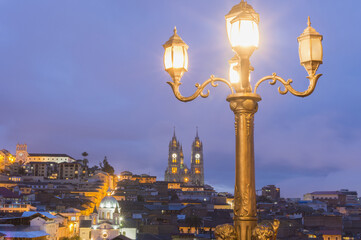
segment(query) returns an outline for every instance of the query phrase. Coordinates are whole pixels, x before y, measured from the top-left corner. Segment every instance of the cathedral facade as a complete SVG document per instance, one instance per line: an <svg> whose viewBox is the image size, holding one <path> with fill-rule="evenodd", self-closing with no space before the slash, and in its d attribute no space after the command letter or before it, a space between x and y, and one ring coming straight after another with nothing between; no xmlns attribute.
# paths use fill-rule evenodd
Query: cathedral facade
<svg viewBox="0 0 361 240"><path fill-rule="evenodd" d="M182 146L177 139L174 131L173 136L169 144L168 161L168 166L165 172L165 181L172 182L182 182L186 183L190 185L203 186L204 184L204 176L203 145L199 138L197 130L196 136L192 144L191 155L191 165L189 169L184 162L184 158Z"/></svg>

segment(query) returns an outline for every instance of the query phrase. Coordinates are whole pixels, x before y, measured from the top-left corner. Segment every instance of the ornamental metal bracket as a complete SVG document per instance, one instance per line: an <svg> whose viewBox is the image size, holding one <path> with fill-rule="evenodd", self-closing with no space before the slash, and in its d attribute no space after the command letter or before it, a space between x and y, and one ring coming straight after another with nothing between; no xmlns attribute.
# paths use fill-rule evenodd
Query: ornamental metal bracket
<svg viewBox="0 0 361 240"><path fill-rule="evenodd" d="M294 95L300 97L305 97L311 95L314 90L316 86L318 80L322 75L323 74L312 75L307 77L310 81L310 83L308 87L304 92L300 92L294 89L291 85L293 81L292 79L288 79L287 81L280 77L275 73L273 73L272 76L266 76L262 78L256 83L254 91L255 95L259 85L263 82L267 80L271 80L269 82L270 85L274 85L278 81L283 85L285 89L283 91L279 86L278 89L279 93L283 95L289 92Z"/></svg>
<svg viewBox="0 0 361 240"><path fill-rule="evenodd" d="M209 96L209 89L205 94L203 91L208 84L211 84L211 86L215 87L219 86L217 82L221 82L226 84L230 89L232 94L234 94L234 91L232 86L230 82L225 79L221 78L218 78L211 74L210 78L200 85L199 83L196 83L195 86L197 89L194 94L188 97L183 97L179 90L179 86L182 84L179 80L171 81L173 82L168 81L167 83L171 86L175 96L177 99L183 102L188 102L193 100L199 96L205 98Z"/></svg>

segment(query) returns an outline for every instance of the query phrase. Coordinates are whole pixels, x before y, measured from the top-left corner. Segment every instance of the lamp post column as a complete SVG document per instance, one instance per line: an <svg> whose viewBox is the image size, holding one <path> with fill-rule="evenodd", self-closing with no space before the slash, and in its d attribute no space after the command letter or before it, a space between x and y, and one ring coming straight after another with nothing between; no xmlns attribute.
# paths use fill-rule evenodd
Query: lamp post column
<svg viewBox="0 0 361 240"><path fill-rule="evenodd" d="M230 109L234 112L235 116L236 153L235 174L234 210L234 225L237 235L237 240L251 240L252 236L252 230L256 227L257 223L256 196L255 185L254 143L254 115L257 111L258 107L258 102L262 99L259 95L251 93L236 93L228 96L226 100L230 102Z"/></svg>

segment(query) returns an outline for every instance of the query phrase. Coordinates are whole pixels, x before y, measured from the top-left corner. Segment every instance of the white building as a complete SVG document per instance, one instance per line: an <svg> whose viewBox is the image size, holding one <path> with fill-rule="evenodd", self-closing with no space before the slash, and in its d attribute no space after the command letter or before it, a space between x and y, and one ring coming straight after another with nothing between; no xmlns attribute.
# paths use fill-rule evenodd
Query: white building
<svg viewBox="0 0 361 240"><path fill-rule="evenodd" d="M22 164L24 163L31 162L52 162L56 163L69 162L67 163L75 162L75 159L71 157L66 154L58 154L38 153L28 153L27 146L27 144L17 144L16 151L16 162L18 162Z"/></svg>
<svg viewBox="0 0 361 240"><path fill-rule="evenodd" d="M65 162L70 163L75 162L75 159L74 159L66 154L55 154L37 153L29 153L27 158L27 162L48 162L61 163Z"/></svg>
<svg viewBox="0 0 361 240"><path fill-rule="evenodd" d="M123 228L122 223L123 219L120 213L120 209L118 201L114 197L110 196L106 196L101 201L98 209L95 207L90 220L81 220L79 229L81 240L95 240L112 239L120 235L123 235L131 239L136 239L136 228Z"/></svg>
<svg viewBox="0 0 361 240"><path fill-rule="evenodd" d="M59 221L56 220L57 218L58 217L53 215L48 212L43 212L27 211L29 212L25 212L21 215L24 217L32 216L36 214L37 215L39 215L31 220L30 221L30 226L33 227L38 227L40 231L43 231L50 235L46 239L53 240L57 240L58 238Z"/></svg>

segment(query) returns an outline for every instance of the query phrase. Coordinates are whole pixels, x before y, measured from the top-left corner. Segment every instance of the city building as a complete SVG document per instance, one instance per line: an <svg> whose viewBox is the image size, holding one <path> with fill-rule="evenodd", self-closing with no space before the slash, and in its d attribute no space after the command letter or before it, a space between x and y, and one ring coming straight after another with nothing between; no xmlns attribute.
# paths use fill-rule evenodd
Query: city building
<svg viewBox="0 0 361 240"><path fill-rule="evenodd" d="M10 165L15 162L15 157L8 151L4 149L0 150L0 172L4 172L7 168Z"/></svg>
<svg viewBox="0 0 361 240"><path fill-rule="evenodd" d="M88 167L84 165L83 164L81 160L79 160L75 162L62 162L58 164L58 178L61 179L77 179L84 178L88 176Z"/></svg>
<svg viewBox="0 0 361 240"><path fill-rule="evenodd" d="M62 236L69 236L68 227L64 227L64 224L66 224L65 219L58 215L54 215L47 212L31 212L25 212L20 216L0 218L0 233L4 234L6 239L12 239L17 240L21 239L48 240L58 240Z"/></svg>
<svg viewBox="0 0 361 240"><path fill-rule="evenodd" d="M165 181L172 182L182 182L190 184L199 186L204 185L204 168L203 149L203 145L199 138L197 129L196 136L192 144L191 155L191 166L190 170L184 162L184 156L182 146L177 139L174 130L173 136L169 144L168 161L168 166L165 172Z"/></svg>
<svg viewBox="0 0 361 240"><path fill-rule="evenodd" d="M27 144L17 144L16 149L16 162L18 162L22 164L24 163L31 162L48 162L61 163L66 162L70 163L71 162L75 162L75 159L66 154L58 154L38 153L28 153L27 146Z"/></svg>
<svg viewBox="0 0 361 240"><path fill-rule="evenodd" d="M270 200L274 201L278 201L280 198L280 188L278 188L274 185L267 185L262 188L262 195Z"/></svg>
<svg viewBox="0 0 361 240"><path fill-rule="evenodd" d="M156 176L151 176L147 174L135 175L132 173L128 171L124 171L119 174L121 175L118 175L118 181L120 182L124 180L137 181L140 183L155 183L156 181Z"/></svg>
<svg viewBox="0 0 361 240"><path fill-rule="evenodd" d="M346 195L343 193L339 191L317 191L315 192L304 194L304 200L310 200L308 201L317 200L324 202L326 202L329 207L344 206L346 203Z"/></svg>
<svg viewBox="0 0 361 240"><path fill-rule="evenodd" d="M345 195L346 195L346 204L359 204L358 196L357 191L351 191L347 189L341 189L340 192Z"/></svg>
<svg viewBox="0 0 361 240"><path fill-rule="evenodd" d="M39 176L47 178L51 178L56 179L58 175L58 164L54 162L34 162L30 161L32 162L27 162L25 166L24 164L26 174L32 176Z"/></svg>

